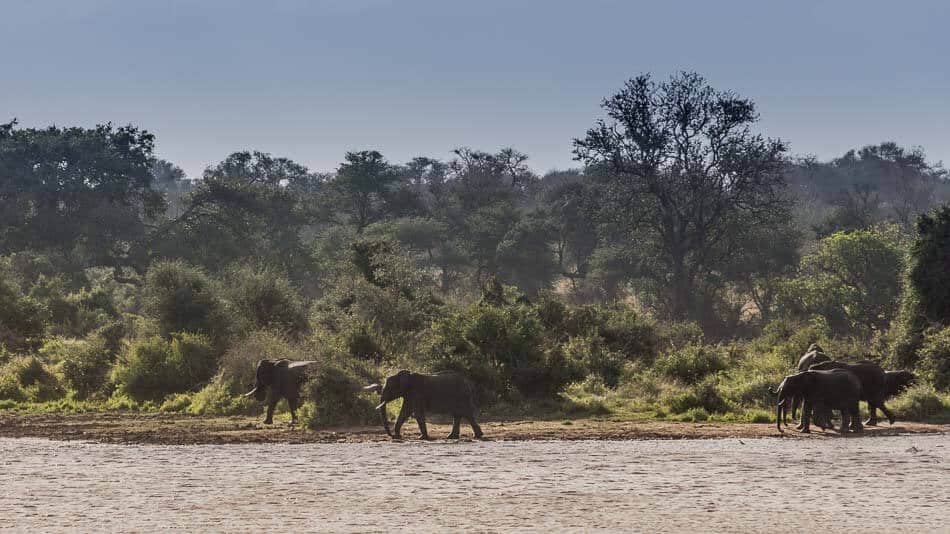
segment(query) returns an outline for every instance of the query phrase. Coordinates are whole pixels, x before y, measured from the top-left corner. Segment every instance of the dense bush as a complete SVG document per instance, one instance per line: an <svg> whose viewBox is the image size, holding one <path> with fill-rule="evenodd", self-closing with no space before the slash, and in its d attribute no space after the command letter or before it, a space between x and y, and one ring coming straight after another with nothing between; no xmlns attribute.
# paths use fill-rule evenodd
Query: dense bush
<svg viewBox="0 0 950 534"><path fill-rule="evenodd" d="M210 336L213 341L222 342L226 336L230 323L224 311L224 306L213 283L203 271L180 262L160 262L150 266L143 292L143 301L145 312L157 320L163 335L168 335L175 332L185 332L198 333Z"/></svg>
<svg viewBox="0 0 950 534"><path fill-rule="evenodd" d="M728 351L726 347L691 343L681 348L671 351L660 357L656 364L656 368L665 376L689 384L694 384L711 374L725 369L729 360Z"/></svg>
<svg viewBox="0 0 950 534"><path fill-rule="evenodd" d="M64 352L60 367L64 383L82 399L104 392L110 369L115 359L115 352L104 335L93 335L68 351Z"/></svg>
<svg viewBox="0 0 950 534"><path fill-rule="evenodd" d="M919 367L922 375L939 390L944 391L950 390L950 326L940 328L931 328L924 331L918 355Z"/></svg>
<svg viewBox="0 0 950 534"><path fill-rule="evenodd" d="M309 428L317 428L336 425L371 424L379 424L379 414L374 410L379 398L371 393L363 391L362 387L378 379L369 368L358 365L346 365L339 361L322 360L311 373L311 377L302 390L302 396L305 400L301 412L301 422Z"/></svg>
<svg viewBox="0 0 950 534"><path fill-rule="evenodd" d="M159 401L168 394L190 391L207 383L216 370L216 352L207 337L197 334L183 332L173 334L167 339L156 337L142 340L132 345L126 358L119 361L113 373L113 380L121 386L122 390L138 401Z"/></svg>
<svg viewBox="0 0 950 534"><path fill-rule="evenodd" d="M909 389L896 399L888 403L898 419L909 420L945 422L950 422L950 395L940 394L930 386L924 384L920 384Z"/></svg>
<svg viewBox="0 0 950 534"><path fill-rule="evenodd" d="M304 333L308 327L307 314L299 296L288 280L271 269L255 269L246 267L233 269L228 275L229 281L227 293L238 317L250 324L247 330L264 329L277 330L295 336Z"/></svg>
<svg viewBox="0 0 950 534"><path fill-rule="evenodd" d="M55 375L36 357L30 356L12 359L0 368L0 398L20 402L43 402L63 398L65 392Z"/></svg>
<svg viewBox="0 0 950 534"><path fill-rule="evenodd" d="M44 311L39 302L32 298L23 295L17 285L0 271L0 326L0 346L6 347L13 350L38 346L41 337L46 329L44 321Z"/></svg>

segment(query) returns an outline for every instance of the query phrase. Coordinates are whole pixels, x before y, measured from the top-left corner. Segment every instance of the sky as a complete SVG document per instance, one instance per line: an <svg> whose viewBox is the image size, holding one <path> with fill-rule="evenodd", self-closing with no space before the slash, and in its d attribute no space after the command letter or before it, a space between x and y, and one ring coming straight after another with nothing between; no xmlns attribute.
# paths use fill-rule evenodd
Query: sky
<svg viewBox="0 0 950 534"><path fill-rule="evenodd" d="M931 160L950 162L950 4L944 1L663 1L479 1L293 0L261 2L230 0L0 0L0 123L16 117L23 127L55 125L135 124L156 134L157 155L181 166L192 178L236 150L259 150L292 159L317 171L335 170L348 150L377 149L396 164L421 155L446 159L461 145L493 152L508 145L528 154L536 172L575 167L571 144L601 117L600 101L620 89L625 80L647 71L660 80L680 70L697 71L716 89L731 90L756 102L760 115L759 132L789 141L792 152L831 159L853 148L888 140L924 148Z"/></svg>

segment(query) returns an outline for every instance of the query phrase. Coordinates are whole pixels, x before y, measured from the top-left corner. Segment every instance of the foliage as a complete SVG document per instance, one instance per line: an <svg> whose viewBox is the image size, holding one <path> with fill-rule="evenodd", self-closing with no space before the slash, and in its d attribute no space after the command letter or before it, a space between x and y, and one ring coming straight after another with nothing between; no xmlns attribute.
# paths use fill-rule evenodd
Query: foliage
<svg viewBox="0 0 950 534"><path fill-rule="evenodd" d="M157 319L163 335L168 335L174 332L189 332L207 335L216 341L221 341L227 334L229 326L218 290L203 271L179 261L174 262L158 262L150 267L143 291L143 305L145 312Z"/></svg>
<svg viewBox="0 0 950 534"><path fill-rule="evenodd" d="M0 250L11 251L38 250L76 258L82 267L107 266L121 273L126 267L141 272L146 266L145 241L149 233L150 223L166 208L162 195L153 188L151 170L154 139L150 133L132 126L116 128L108 124L89 129L77 127L61 128L53 126L43 129L16 129L15 122L0 128L0 210Z"/></svg>
<svg viewBox="0 0 950 534"><path fill-rule="evenodd" d="M609 121L602 120L574 143L576 157L598 175L601 192L599 216L605 223L617 229L631 247L631 256L637 257L637 276L649 282L643 287L652 293L654 305L666 318L681 319L693 318L704 324L714 318L715 296L726 282L715 274L747 240L743 237L747 230L779 227L787 221L787 202L784 195L783 155L787 148L783 142L764 138L750 131L757 118L754 104L729 92L715 91L696 73L683 73L658 84L645 74L628 81L620 92L602 102Z"/></svg>
<svg viewBox="0 0 950 534"><path fill-rule="evenodd" d="M56 377L46 365L34 356L14 358L0 367L0 398L20 402L43 402L62 398L66 393Z"/></svg>
<svg viewBox="0 0 950 534"><path fill-rule="evenodd" d="M23 295L17 286L0 271L0 302L4 303L0 307L0 347L16 350L37 345L46 328L44 321L44 313L39 302L28 296Z"/></svg>
<svg viewBox="0 0 950 534"><path fill-rule="evenodd" d="M216 370L216 354L208 338L198 334L183 332L173 334L167 339L155 337L139 341L130 347L128 354L121 358L113 371L112 379L119 384L121 389L137 401L159 401L168 394L190 391L207 383Z"/></svg>
<svg viewBox="0 0 950 534"><path fill-rule="evenodd" d="M947 260L950 255L950 205L943 205L926 214L921 215L917 220L915 237L910 249L899 313L892 332L892 361L901 366L914 366L918 360L917 352L923 342L924 330L929 327L950 326L950 281L950 264Z"/></svg>
<svg viewBox="0 0 950 534"><path fill-rule="evenodd" d="M114 336L116 332L110 329L105 329L91 335L77 344L73 344L69 349L62 352L60 368L64 383L74 392L79 399L85 399L98 394L104 394L107 384L109 372L116 358L119 348Z"/></svg>
<svg viewBox="0 0 950 534"><path fill-rule="evenodd" d="M308 322L305 309L297 292L287 279L271 269L257 269L249 267L239 267L231 270L228 277L230 282L227 287L226 293L238 317L248 323L246 330L270 329L277 330L293 335L300 335L308 329Z"/></svg>
<svg viewBox="0 0 950 534"><path fill-rule="evenodd" d="M694 384L710 374L726 369L728 358L723 347L718 347L692 343L663 355L657 362L656 367L663 375L683 382L687 384Z"/></svg>
<svg viewBox="0 0 950 534"><path fill-rule="evenodd" d="M817 251L803 258L798 276L788 282L779 299L786 312L798 316L822 315L837 334L882 332L889 326L897 310L900 292L900 274L903 268L904 248L898 228L894 226L884 226L878 228L835 233L818 241Z"/></svg>
<svg viewBox="0 0 950 534"><path fill-rule="evenodd" d="M362 391L362 387L375 380L372 372L365 368L355 365L346 365L339 362L322 361L304 387L302 395L306 400L301 410L301 422L310 429L336 425L355 424L375 424L379 422L379 415L374 408L378 400L371 393Z"/></svg>
<svg viewBox="0 0 950 534"><path fill-rule="evenodd" d="M917 357L919 361L918 366L925 378L937 389L943 391L950 391L950 326L940 328L934 327L924 331Z"/></svg>

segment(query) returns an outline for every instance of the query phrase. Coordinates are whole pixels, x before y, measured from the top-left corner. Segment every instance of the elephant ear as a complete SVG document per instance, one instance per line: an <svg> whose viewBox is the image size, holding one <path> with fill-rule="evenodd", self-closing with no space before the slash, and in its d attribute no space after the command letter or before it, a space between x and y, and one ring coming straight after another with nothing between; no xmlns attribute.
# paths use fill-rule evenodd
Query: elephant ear
<svg viewBox="0 0 950 534"><path fill-rule="evenodd" d="M399 377L399 381L400 391L404 394L408 391L409 387L411 372L407 370L402 370L396 375Z"/></svg>

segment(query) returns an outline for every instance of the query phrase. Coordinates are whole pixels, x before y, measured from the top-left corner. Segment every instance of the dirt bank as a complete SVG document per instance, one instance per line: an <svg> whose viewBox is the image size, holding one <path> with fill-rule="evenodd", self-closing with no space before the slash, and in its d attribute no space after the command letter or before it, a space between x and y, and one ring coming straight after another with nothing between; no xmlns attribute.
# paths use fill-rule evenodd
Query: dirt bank
<svg viewBox="0 0 950 534"><path fill-rule="evenodd" d="M60 440L82 440L106 443L135 444L166 444L170 445L248 443L351 443L385 441L389 439L379 426L345 427L314 431L290 427L285 421L269 426L261 424L258 417L203 417L163 414L98 413L86 414L0 414L0 437L38 437ZM773 424L651 422L625 422L590 420L569 421L522 421L486 422L482 424L487 439L502 441L549 440L600 440L746 438L779 436ZM950 433L950 426L899 422L894 425L867 429L867 436L893 435L909 433ZM834 432L817 431L807 437L787 430L786 438L824 439L839 438ZM430 424L430 436L437 437L448 435L450 426L442 424ZM416 439L418 434L415 424L411 422L403 429L403 435L410 440ZM470 428L463 426L462 437L471 436Z"/></svg>

